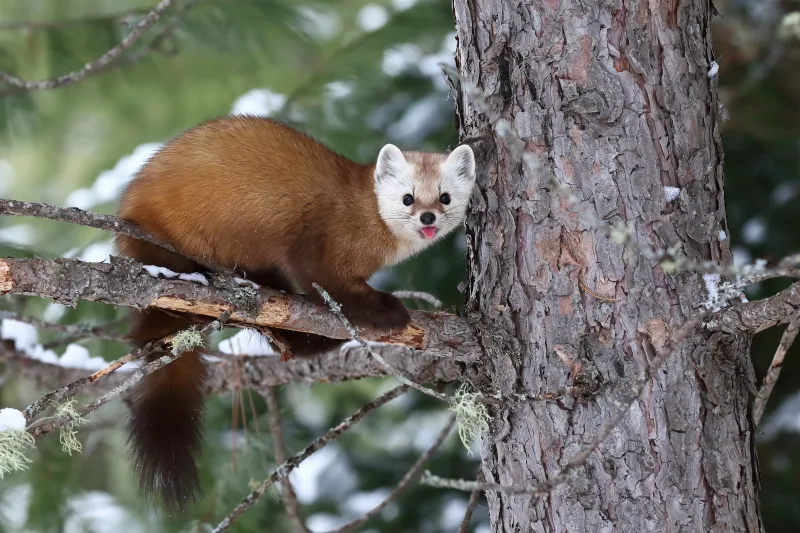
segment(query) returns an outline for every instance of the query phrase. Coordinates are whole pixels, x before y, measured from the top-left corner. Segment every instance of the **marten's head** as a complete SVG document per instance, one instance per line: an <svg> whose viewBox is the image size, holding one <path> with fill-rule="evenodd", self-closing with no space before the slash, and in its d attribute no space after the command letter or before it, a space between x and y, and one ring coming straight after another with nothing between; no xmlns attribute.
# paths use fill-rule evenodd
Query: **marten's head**
<svg viewBox="0 0 800 533"><path fill-rule="evenodd" d="M421 249L463 224L466 209L476 180L473 150L467 145L459 146L449 154L414 152L403 152L391 143L381 149L376 163L374 188L377 198L380 216L392 232L415 249Z"/></svg>

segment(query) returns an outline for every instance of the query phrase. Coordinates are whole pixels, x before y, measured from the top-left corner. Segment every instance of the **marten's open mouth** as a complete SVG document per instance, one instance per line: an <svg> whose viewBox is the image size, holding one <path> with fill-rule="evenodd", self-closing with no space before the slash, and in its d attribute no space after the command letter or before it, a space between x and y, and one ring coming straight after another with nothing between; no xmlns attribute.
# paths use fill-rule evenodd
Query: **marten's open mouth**
<svg viewBox="0 0 800 533"><path fill-rule="evenodd" d="M425 239L432 239L434 238L437 231L437 228L432 226L426 226L420 229L420 231Z"/></svg>

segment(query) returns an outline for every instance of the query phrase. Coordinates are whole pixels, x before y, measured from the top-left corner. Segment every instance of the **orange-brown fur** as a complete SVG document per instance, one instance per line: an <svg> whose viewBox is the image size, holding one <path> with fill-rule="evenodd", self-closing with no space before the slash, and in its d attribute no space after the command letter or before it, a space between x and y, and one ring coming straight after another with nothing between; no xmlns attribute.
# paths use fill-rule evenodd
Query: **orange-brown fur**
<svg viewBox="0 0 800 533"><path fill-rule="evenodd" d="M395 256L399 241L380 217L373 187L375 166L355 163L335 153L301 133L273 121L251 117L228 117L198 126L167 144L142 168L121 199L120 216L173 246L181 255L124 235L117 238L118 251L143 263L163 266L177 272L194 272L217 267L233 268L249 279L277 289L290 290L294 281L311 295L317 294L311 284L317 282L342 304L343 312L357 325L385 328L403 328L409 321L408 311L396 297L370 288L366 280ZM143 380L134 396L129 424L130 442L143 489L158 494L171 507L181 508L196 494L198 482L195 457L199 452L202 409L201 389L205 373L201 353L193 351ZM172 333L197 321L156 310L136 312L130 338L137 346ZM295 355L309 355L337 346L341 341L284 331L279 335Z"/></svg>

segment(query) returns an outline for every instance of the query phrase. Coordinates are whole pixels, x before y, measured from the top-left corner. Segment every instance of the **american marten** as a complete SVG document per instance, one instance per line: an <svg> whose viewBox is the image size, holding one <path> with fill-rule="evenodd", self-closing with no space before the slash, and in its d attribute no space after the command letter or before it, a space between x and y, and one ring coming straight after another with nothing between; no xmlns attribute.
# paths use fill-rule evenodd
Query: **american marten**
<svg viewBox="0 0 800 533"><path fill-rule="evenodd" d="M367 279L380 268L396 264L427 247L462 224L475 181L475 162L471 147L463 145L446 154L402 151L389 143L380 150L375 164L360 164L343 157L295 129L270 119L244 116L230 116L203 123L167 143L141 169L122 195L119 216L174 247L179 255L152 244L126 236L116 237L117 251L145 264L162 266L183 274L218 268L231 269L253 282L278 290L293 291L298 287L313 297L318 297L311 283L319 283L342 307L343 314L355 325L387 330L404 329L411 317L399 298L368 286ZM200 449L203 407L201 387L207 372L200 351L192 351L142 380L133 394L129 424L129 442L142 488L146 494L159 496L168 509L181 510L198 494L199 480L195 461ZM192 325L198 320L151 309L135 312L129 339L138 347ZM309 356L338 347L343 341L320 336L281 330L278 336L293 356ZM152 353L147 361L156 360L162 353Z"/></svg>

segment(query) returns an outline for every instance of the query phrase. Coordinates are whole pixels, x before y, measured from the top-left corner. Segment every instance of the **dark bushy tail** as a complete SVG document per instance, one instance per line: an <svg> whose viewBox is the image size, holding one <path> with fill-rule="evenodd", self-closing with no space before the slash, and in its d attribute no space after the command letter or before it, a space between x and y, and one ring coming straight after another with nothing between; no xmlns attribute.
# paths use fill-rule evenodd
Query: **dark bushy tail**
<svg viewBox="0 0 800 533"><path fill-rule="evenodd" d="M145 496L158 499L170 510L181 512L200 494L199 477L196 461L201 449L204 399L202 389L208 371L201 352L187 352L171 363L147 376L137 384L132 393L128 426L130 448L136 472ZM133 312L133 325L128 337L134 346L139 346L175 333L197 323L190 318L177 316L154 309ZM124 254L144 263L164 266L178 272L194 272L200 269L199 265L183 257L148 243L124 236L118 236L116 240L117 248ZM159 359L165 353L152 353L147 358L147 363Z"/></svg>
<svg viewBox="0 0 800 533"><path fill-rule="evenodd" d="M200 352L186 352L173 362L145 377L137 386L132 394L129 423L129 444L142 490L148 496L160 499L168 509L181 512L199 495L199 477L196 462L201 449L204 405L202 388L207 375L207 367ZM163 321L175 322L176 318L157 311L149 311L147 315L147 322L163 315ZM158 359L164 353L153 353L147 358L148 362Z"/></svg>

